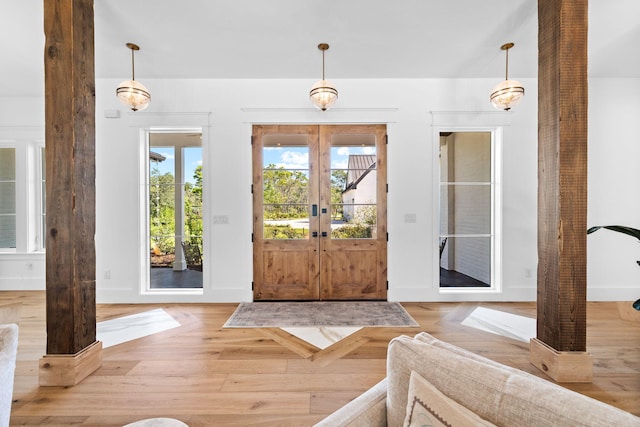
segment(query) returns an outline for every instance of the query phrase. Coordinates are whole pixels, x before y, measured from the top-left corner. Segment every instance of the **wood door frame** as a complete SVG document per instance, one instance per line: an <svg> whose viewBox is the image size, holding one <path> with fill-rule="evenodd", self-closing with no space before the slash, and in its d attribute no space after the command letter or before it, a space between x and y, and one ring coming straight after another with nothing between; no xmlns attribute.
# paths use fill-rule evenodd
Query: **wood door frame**
<svg viewBox="0 0 640 427"><path fill-rule="evenodd" d="M387 190L386 159L386 125L254 125L252 139L253 169L252 173L253 191L253 300L321 300L350 299L387 300L387 209L386 194ZM319 189L309 191L309 210L313 204L318 207L316 217L309 213L309 238L291 240L264 239L263 162L264 136L270 134L290 134L311 135L307 140L309 147L309 189ZM371 134L375 136L376 158L376 202L377 216L374 239L331 239L331 138L335 134ZM344 255L350 252L355 257L360 257L360 264L371 259L375 260L374 283L358 288L358 283L348 284L341 290L332 286L331 255L337 253ZM279 267L285 276L266 282L266 266L284 263L290 266ZM290 264L301 261L308 262L308 273L301 274L302 270L294 271ZM332 272L336 274L349 275L344 265ZM307 289L300 283L302 275L307 277L308 285ZM312 236L312 231L316 231L317 238Z"/></svg>

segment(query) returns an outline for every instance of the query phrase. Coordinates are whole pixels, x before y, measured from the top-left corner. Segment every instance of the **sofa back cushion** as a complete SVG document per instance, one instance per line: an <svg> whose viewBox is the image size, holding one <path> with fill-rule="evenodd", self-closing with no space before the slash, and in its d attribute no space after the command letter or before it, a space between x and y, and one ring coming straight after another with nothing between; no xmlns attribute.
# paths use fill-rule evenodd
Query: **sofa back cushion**
<svg viewBox="0 0 640 427"><path fill-rule="evenodd" d="M387 363L388 392L387 397L387 425L401 425L404 420L411 372L415 371L444 394L491 423L501 426L525 425L530 426L570 425L599 426L623 425L628 426L640 426L640 418L522 371L500 364L438 340L423 332L415 339L404 336L395 338L390 342Z"/></svg>
<svg viewBox="0 0 640 427"><path fill-rule="evenodd" d="M8 426L9 424L12 401L12 396L16 363L18 339L18 326L15 324L0 324L0 426Z"/></svg>
<svg viewBox="0 0 640 427"><path fill-rule="evenodd" d="M448 427L452 426L461 427L495 427L495 425L482 419L476 414L445 395L432 385L416 372L411 372L405 420L403 426L406 427L420 427L424 426L441 427Z"/></svg>

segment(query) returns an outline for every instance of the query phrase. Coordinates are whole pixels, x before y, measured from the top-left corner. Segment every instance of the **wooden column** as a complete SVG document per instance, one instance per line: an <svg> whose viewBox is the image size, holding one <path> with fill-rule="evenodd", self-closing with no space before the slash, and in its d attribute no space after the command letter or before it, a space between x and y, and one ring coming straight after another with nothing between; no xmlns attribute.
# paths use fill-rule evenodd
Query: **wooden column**
<svg viewBox="0 0 640 427"><path fill-rule="evenodd" d="M588 0L538 0L539 33L538 110L538 143L539 147L538 184L538 232L537 337L531 341L531 362L558 382L589 382L592 378L592 362L586 351L586 266L587 192L587 120L588 100L587 55Z"/></svg>
<svg viewBox="0 0 640 427"><path fill-rule="evenodd" d="M95 101L93 0L44 0L44 29L46 38L44 55L45 71L46 212L47 216L46 257L46 288L47 354L40 361L40 385L75 385L101 365L101 343L96 341L95 262Z"/></svg>

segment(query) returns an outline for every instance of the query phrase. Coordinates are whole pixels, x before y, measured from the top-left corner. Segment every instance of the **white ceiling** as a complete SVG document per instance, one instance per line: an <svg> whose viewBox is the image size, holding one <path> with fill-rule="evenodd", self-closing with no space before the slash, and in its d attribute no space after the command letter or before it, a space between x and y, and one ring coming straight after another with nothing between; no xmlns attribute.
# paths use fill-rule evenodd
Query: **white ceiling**
<svg viewBox="0 0 640 427"><path fill-rule="evenodd" d="M136 54L136 80L156 78L308 78L310 85L321 77L322 56L316 45L322 41L331 44L326 56L326 75L328 79L367 78L504 78L504 54L499 47L506 42L515 42L515 47L510 52L509 76L516 79L537 77L537 2L533 0L99 0L95 2L95 50L96 78L129 79L131 74L130 51L124 44L132 41L142 47ZM0 4L0 96L42 96L43 88L43 0L3 0ZM590 0L589 72L592 77L640 77L640 0Z"/></svg>

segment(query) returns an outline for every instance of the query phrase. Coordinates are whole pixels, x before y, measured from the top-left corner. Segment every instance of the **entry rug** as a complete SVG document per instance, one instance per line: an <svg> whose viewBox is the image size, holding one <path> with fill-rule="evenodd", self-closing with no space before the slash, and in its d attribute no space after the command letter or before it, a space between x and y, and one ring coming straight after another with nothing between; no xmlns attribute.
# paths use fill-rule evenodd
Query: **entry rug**
<svg viewBox="0 0 640 427"><path fill-rule="evenodd" d="M415 327L420 326L398 302L363 301L344 301L336 302L322 301L320 302L263 302L241 303L223 327L228 328L276 328L299 327L324 327L328 326L347 327Z"/></svg>

